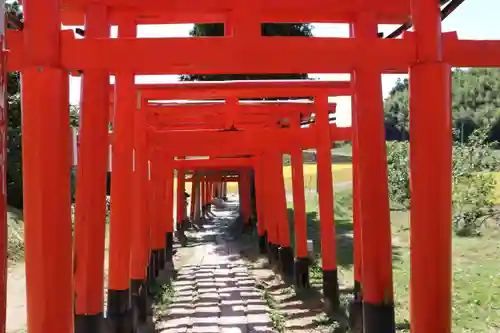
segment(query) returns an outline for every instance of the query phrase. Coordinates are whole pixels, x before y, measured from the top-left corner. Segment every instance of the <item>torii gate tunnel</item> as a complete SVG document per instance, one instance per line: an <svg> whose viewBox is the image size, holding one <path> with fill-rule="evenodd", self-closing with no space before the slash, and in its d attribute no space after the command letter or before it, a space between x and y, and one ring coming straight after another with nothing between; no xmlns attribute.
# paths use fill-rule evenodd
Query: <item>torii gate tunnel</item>
<svg viewBox="0 0 500 333"><path fill-rule="evenodd" d="M332 140L352 138L356 300L353 315L363 319L364 333L395 332L391 255L391 237L380 74L410 72L411 202L411 328L413 333L451 333L451 67L500 67L500 42L459 40L455 32L441 32L439 0L274 0L235 1L221 0L23 0L24 24L22 31L7 30L1 59L2 73L0 84L5 94L5 71L21 71L23 116L23 175L28 321L29 333L103 332L104 304L104 260L106 189L108 154L109 101L113 101L113 123L110 241L107 316L111 333L134 332L133 315L144 321L144 296L149 282L166 263L171 264L173 235L174 168L178 178L178 225L187 217L179 199L188 179L196 183L194 195L206 205L210 201L211 187L220 196L224 188L216 183L237 179L240 184L241 211L245 219L250 217L249 189L254 181L257 204L257 227L262 251L266 250L272 262L280 261L284 275L295 274L297 286L308 287L305 209L301 148L317 148L324 298L331 311L339 307L331 164ZM333 93L319 83L304 81L297 83L270 82L244 83L232 82L191 85L176 84L138 89L133 76L145 74L225 74L229 73L249 74L312 73L351 73L351 82L338 84L345 91ZM267 124L238 105L237 99L277 97L313 97L314 124L302 129L300 116L291 117L289 126ZM72 232L70 189L69 73L83 73L74 238ZM350 38L261 37L261 23L285 23L289 22L329 22L350 24ZM137 25L160 23L224 23L225 36L210 38L137 38ZM222 106L191 106L197 122L179 116L162 123L162 115L148 121L147 110L160 114L167 105L154 103L162 94L190 99L224 99ZM286 207L281 154L292 154L296 252L292 252L286 220ZM328 97L336 94L353 96L353 130L345 132L329 122ZM5 240L6 224L5 187L5 104L0 105L1 237ZM410 17L415 31L405 33L401 39L385 39L378 35L378 24L402 24ZM0 307L0 332L5 332L6 246L1 242ZM77 39L71 30L61 30L61 25L85 25L84 38ZM203 116L205 107L225 117L223 122L207 121ZM209 156L209 162L189 162L182 157ZM240 116L257 123L238 129ZM110 25L118 25L118 38L110 38ZM115 75L114 94L110 93L109 74ZM273 108L262 103L257 107L273 115ZM195 176L185 179L189 170Z"/></svg>

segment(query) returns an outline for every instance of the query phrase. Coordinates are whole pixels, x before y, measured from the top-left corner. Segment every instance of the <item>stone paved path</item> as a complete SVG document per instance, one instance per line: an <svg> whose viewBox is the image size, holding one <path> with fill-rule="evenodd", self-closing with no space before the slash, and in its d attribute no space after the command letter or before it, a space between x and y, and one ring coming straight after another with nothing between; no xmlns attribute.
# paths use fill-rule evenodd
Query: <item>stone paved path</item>
<svg viewBox="0 0 500 333"><path fill-rule="evenodd" d="M235 211L228 211L216 212L217 218L206 226L206 230L198 234L198 238L205 241L194 244L194 249L183 252L189 254L189 258L182 258L183 266L179 268L177 279L173 284L174 288L174 298L165 317L157 325L157 332L168 333L178 332L187 333L198 332L202 333L219 332L230 333L273 332L269 315L269 309L255 285L255 281L251 276L247 266L233 247L224 240L223 231L227 223L235 218ZM182 249L178 252L183 255Z"/></svg>

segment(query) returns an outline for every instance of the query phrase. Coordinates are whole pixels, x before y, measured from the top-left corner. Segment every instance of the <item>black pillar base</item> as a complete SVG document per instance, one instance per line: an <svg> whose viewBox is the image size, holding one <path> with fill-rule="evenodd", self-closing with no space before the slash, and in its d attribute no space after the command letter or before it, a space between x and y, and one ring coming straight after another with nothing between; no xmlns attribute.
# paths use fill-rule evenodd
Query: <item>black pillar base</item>
<svg viewBox="0 0 500 333"><path fill-rule="evenodd" d="M103 333L103 326L104 318L103 313L92 315L75 315L75 333Z"/></svg>
<svg viewBox="0 0 500 333"><path fill-rule="evenodd" d="M132 308L135 313L133 317L137 319L137 324L140 325L145 323L147 319L147 298L146 285L146 281L142 280L131 280L131 296Z"/></svg>
<svg viewBox="0 0 500 333"><path fill-rule="evenodd" d="M293 278L294 272L294 258L293 251L291 247L281 247L279 250L279 257L280 259L282 272L284 276L289 278Z"/></svg>
<svg viewBox="0 0 500 333"><path fill-rule="evenodd" d="M259 237L259 253L262 254L266 254L267 252L267 238L265 234L260 236Z"/></svg>
<svg viewBox="0 0 500 333"><path fill-rule="evenodd" d="M296 258L294 264L294 278L295 284L298 288L302 288L305 289L310 288L309 269L311 262L310 258L306 257L304 258Z"/></svg>
<svg viewBox="0 0 500 333"><path fill-rule="evenodd" d="M270 265L274 265L279 264L279 256L278 245L276 245L272 243L268 243L268 261Z"/></svg>
<svg viewBox="0 0 500 333"><path fill-rule="evenodd" d="M178 234L178 240L182 247L187 245L187 237L185 232L189 224L189 220L186 219L179 223L177 230Z"/></svg>
<svg viewBox="0 0 500 333"><path fill-rule="evenodd" d="M161 269L160 264L160 253L165 250L152 250L154 261L154 276L155 278L158 277L160 269Z"/></svg>
<svg viewBox="0 0 500 333"><path fill-rule="evenodd" d="M364 333L363 330L363 305L362 300L358 299L353 299L349 304L349 324L350 332L355 333Z"/></svg>
<svg viewBox="0 0 500 333"><path fill-rule="evenodd" d="M148 267L147 277L148 285L150 285L155 281L156 277L155 272L156 272L155 263L155 256L153 252L153 250L150 255L150 259Z"/></svg>
<svg viewBox="0 0 500 333"><path fill-rule="evenodd" d="M165 261L166 263L170 263L173 262L173 233L171 232L167 232L166 235L166 242L165 257Z"/></svg>
<svg viewBox="0 0 500 333"><path fill-rule="evenodd" d="M379 304L375 304L364 302L363 303L364 332L365 333L393 333L396 331L395 324L395 317L394 304L387 304L383 303Z"/></svg>
<svg viewBox="0 0 500 333"><path fill-rule="evenodd" d="M354 287L353 292L355 301L356 300L361 300L361 282L357 281L354 281Z"/></svg>
<svg viewBox="0 0 500 333"><path fill-rule="evenodd" d="M165 268L166 256L166 249L161 249L158 256L160 257L158 258L159 264L159 270L163 270Z"/></svg>
<svg viewBox="0 0 500 333"><path fill-rule="evenodd" d="M331 270L327 271L323 270L323 294L327 312L333 312L338 311L340 306L339 291L338 278L338 274L337 270Z"/></svg>
<svg viewBox="0 0 500 333"><path fill-rule="evenodd" d="M252 226L251 221L249 218L248 220L244 220L243 223L243 228L242 232L245 233L251 233L252 231Z"/></svg>
<svg viewBox="0 0 500 333"><path fill-rule="evenodd" d="M130 297L130 290L112 290L108 290L107 319L109 323L110 333L133 333L132 322L132 315Z"/></svg>
<svg viewBox="0 0 500 333"><path fill-rule="evenodd" d="M361 293L361 283L355 280L354 283L353 294L354 298L349 304L349 325L351 332L356 333L363 333L363 305Z"/></svg>

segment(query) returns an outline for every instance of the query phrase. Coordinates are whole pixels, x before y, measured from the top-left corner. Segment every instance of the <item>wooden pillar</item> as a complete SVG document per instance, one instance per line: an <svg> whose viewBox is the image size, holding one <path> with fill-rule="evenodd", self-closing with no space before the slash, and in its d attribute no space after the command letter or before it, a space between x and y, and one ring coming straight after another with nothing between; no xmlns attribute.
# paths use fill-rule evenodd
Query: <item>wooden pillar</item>
<svg viewBox="0 0 500 333"><path fill-rule="evenodd" d="M443 52L439 0L411 0L411 6L417 49L418 60L410 68L410 159L412 187L411 203L411 320L413 333L451 333L451 327L452 259L451 255L452 229L452 175L451 76L449 65L443 62ZM432 116L432 122L427 120Z"/></svg>
<svg viewBox="0 0 500 333"><path fill-rule="evenodd" d="M156 269L157 264L155 261L155 255L153 252L153 247L154 237L153 235L157 229L157 220L155 200L155 195L156 189L154 183L153 175L154 169L153 163L152 148L148 147L147 154L148 152L148 181L147 190L148 188L147 197L147 212L149 231L148 254L149 264L148 262L147 277L148 286L155 282L156 276Z"/></svg>
<svg viewBox="0 0 500 333"><path fill-rule="evenodd" d="M388 181L381 79L379 70L368 62L354 69L353 79L355 90L354 98L357 110L356 124L357 128L356 132L358 149L359 195L361 215L362 267L363 276L362 285L363 311L365 333L389 333L395 331L395 327L392 276L392 247L390 223L390 212L388 192ZM370 42L378 37L376 17L368 13L361 13L354 24L354 35L358 40Z"/></svg>
<svg viewBox="0 0 500 333"><path fill-rule="evenodd" d="M202 194L201 192L202 182L198 181L196 181L192 183L193 189L194 194L192 203L192 205L194 201L194 216L193 220L197 222L198 223L200 223L201 215L201 202Z"/></svg>
<svg viewBox="0 0 500 333"><path fill-rule="evenodd" d="M321 237L321 244L323 275L323 291L327 308L334 310L338 309L339 305L339 291L336 252L336 237L334 217L334 203L333 180L331 166L331 152L332 144L329 133L328 102L328 95L316 96L315 104L317 112L315 125L320 129L318 132L317 163L320 223Z"/></svg>
<svg viewBox="0 0 500 333"><path fill-rule="evenodd" d="M177 169L177 198L176 205L177 203L176 211L177 225L177 229L180 230L184 221L186 217L186 209L185 204L186 200L185 195L185 173L183 169Z"/></svg>
<svg viewBox="0 0 500 333"><path fill-rule="evenodd" d="M166 191L165 198L165 204L164 208L165 214L165 242L164 246L165 250L165 262L171 264L173 259L173 242L174 220L174 169L173 165L174 161L173 156L167 155L165 158L165 191Z"/></svg>
<svg viewBox="0 0 500 333"><path fill-rule="evenodd" d="M275 212L274 213L278 226L278 241L280 246L279 251L279 255L282 271L286 278L293 278L294 262L294 257L290 237L290 225L288 217L287 207L286 192L284 183L283 166L283 155L278 152L273 154L270 162L274 174L273 181L270 185L274 187L274 193L273 204Z"/></svg>
<svg viewBox="0 0 500 333"><path fill-rule="evenodd" d="M295 246L296 253L295 264L295 283L298 287L305 288L310 287L309 278L309 267L310 263L309 254L307 246L307 226L304 182L303 159L303 154L302 149L299 147L292 149L291 154L292 183L294 218ZM291 124L296 128L300 128L300 118Z"/></svg>
<svg viewBox="0 0 500 333"><path fill-rule="evenodd" d="M24 65L21 71L23 115L22 120L24 216L26 256L27 310L28 332L33 333L53 332L68 333L74 331L73 308L72 257L72 231L70 205L70 168L68 153L70 149L68 97L69 81L67 72L61 68L60 59L60 2L56 0L33 0L24 2Z"/></svg>
<svg viewBox="0 0 500 333"><path fill-rule="evenodd" d="M250 176L248 170L242 170L239 175L239 179L240 179L239 183L240 203L240 211L246 225L250 224L251 205L250 198Z"/></svg>
<svg viewBox="0 0 500 333"><path fill-rule="evenodd" d="M158 149L154 149L151 153L151 177L153 192L153 203L154 220L152 224L151 237L151 245L152 255L154 259L155 272L155 276L158 276L159 271L164 268L164 261L165 247L166 215L166 168L167 170L166 159Z"/></svg>
<svg viewBox="0 0 500 333"><path fill-rule="evenodd" d="M77 173L78 185L76 189L75 230L75 295L76 299L75 308L75 329L76 333L101 332L104 307L104 265L106 221L106 183L109 151L108 147L109 103L109 72L101 70L89 70L84 73L82 81L78 160ZM108 38L110 33L110 26L107 15L107 9L104 5L92 4L87 7L85 24L86 38Z"/></svg>
<svg viewBox="0 0 500 333"><path fill-rule="evenodd" d="M195 217L195 212L196 194L196 188L194 180L192 183L191 181L191 189L190 212L190 217L191 221L194 221Z"/></svg>
<svg viewBox="0 0 500 333"><path fill-rule="evenodd" d="M3 95L0 106L0 257L0 332L4 333L6 329L7 293L7 273L8 231L7 208L7 178L6 180L7 160L7 88L8 80L6 68L5 43L5 36L0 34L0 42L3 48L0 52L1 59L0 68L0 88ZM3 31L6 32L6 22L4 22ZM0 14L5 15L5 9Z"/></svg>
<svg viewBox="0 0 500 333"><path fill-rule="evenodd" d="M206 206L207 202L206 197L206 192L207 186L206 188L207 183L205 179L207 177L203 176L202 175L202 180L200 183L200 194L199 194L201 206L201 214L204 218L205 217L206 211Z"/></svg>
<svg viewBox="0 0 500 333"><path fill-rule="evenodd" d="M358 136L355 134L357 129L357 110L355 98L352 98L351 105L352 110L351 115L352 122L351 127L353 129L352 144L352 175L353 193L352 197L353 209L353 229L354 251L353 255L354 259L354 298L350 305L349 314L351 330L356 331L362 329L363 325L362 296L361 290L362 280L362 243L361 239L362 235L361 224L361 217L359 177L359 147ZM354 37L354 28L352 24L350 27L351 33L351 37Z"/></svg>
<svg viewBox="0 0 500 333"><path fill-rule="evenodd" d="M118 333L127 333L131 330L129 317L130 313L130 252L132 204L133 149L134 113L137 106L134 82L134 73L125 71L116 73L115 92L115 112L113 124L114 135L112 156L113 162L111 189L112 204L111 209L109 257L108 294L107 318L111 321L112 331ZM118 38L136 38L136 25L133 19L125 18L119 23Z"/></svg>
<svg viewBox="0 0 500 333"><path fill-rule="evenodd" d="M139 323L144 323L147 317L146 308L146 296L147 267L149 260L149 248L150 228L148 214L148 194L149 172L147 148L146 121L146 114L139 106L134 113L134 143L133 166L133 200L132 229L130 253L130 272L132 300L138 312Z"/></svg>
<svg viewBox="0 0 500 333"><path fill-rule="evenodd" d="M262 154L261 165L266 167L261 167L262 173L262 182L267 186L263 192L263 206L264 214L268 245L268 259L270 265L279 265L279 249L278 226L275 211L275 186L270 185L275 181L276 175L271 167L272 152L267 151Z"/></svg>
<svg viewBox="0 0 500 333"><path fill-rule="evenodd" d="M228 182L224 181L222 183L222 199L226 201L227 201L227 183Z"/></svg>
<svg viewBox="0 0 500 333"><path fill-rule="evenodd" d="M259 237L259 250L261 254L267 253L267 237L265 221L265 211L264 207L265 203L265 185L263 177L264 171L263 172L262 157L257 155L254 159L255 187L256 196L257 216L257 233Z"/></svg>

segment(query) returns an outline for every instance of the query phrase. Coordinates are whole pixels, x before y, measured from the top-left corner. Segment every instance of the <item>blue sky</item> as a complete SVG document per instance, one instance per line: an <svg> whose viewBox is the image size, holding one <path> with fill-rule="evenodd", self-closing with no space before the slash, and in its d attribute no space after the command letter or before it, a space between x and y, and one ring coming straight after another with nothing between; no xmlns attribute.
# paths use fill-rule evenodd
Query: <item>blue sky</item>
<svg viewBox="0 0 500 333"><path fill-rule="evenodd" d="M500 40L500 20L498 20L498 13L500 13L500 0L466 0L458 9L443 22L443 31L457 31L460 39L491 39ZM191 28L189 24L185 25L141 26L138 27L138 37L180 37L187 36ZM348 37L348 26L340 24L314 24L313 34L318 37ZM350 98L332 98L332 100L338 103L339 118L338 122L348 127L351 121L350 112ZM156 83L176 81L176 76L171 76L160 75L156 76L140 76L136 78L136 83ZM74 104L78 104L80 99L80 78L72 78L70 88L70 101ZM382 75L383 95L386 96L388 92L392 87L397 79L406 76L396 75ZM348 74L315 74L311 75L321 79L338 80L342 80L350 78ZM386 33L391 32L398 26L380 26L379 31ZM116 28L112 30L112 36L116 36Z"/></svg>

